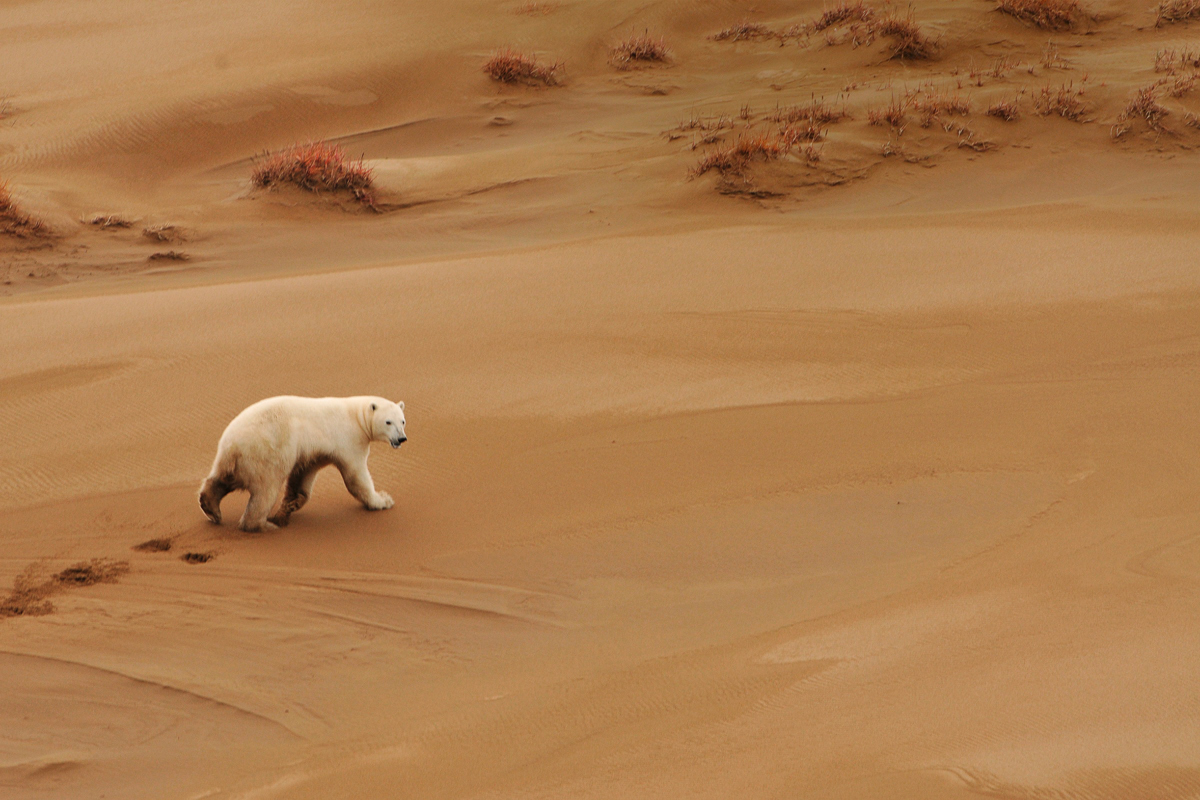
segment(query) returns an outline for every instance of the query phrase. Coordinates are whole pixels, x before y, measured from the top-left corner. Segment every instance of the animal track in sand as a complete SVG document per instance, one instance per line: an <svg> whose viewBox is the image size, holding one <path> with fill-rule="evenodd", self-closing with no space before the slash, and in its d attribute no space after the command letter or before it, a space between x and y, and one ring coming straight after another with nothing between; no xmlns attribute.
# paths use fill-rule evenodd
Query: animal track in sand
<svg viewBox="0 0 1200 800"><path fill-rule="evenodd" d="M101 583L116 583L120 576L129 571L129 562L102 558L77 563L45 579L40 578L39 564L31 564L15 578L13 588L9 595L0 601L0 618L19 616L37 616L53 613L54 607L49 597L68 588L89 586Z"/></svg>

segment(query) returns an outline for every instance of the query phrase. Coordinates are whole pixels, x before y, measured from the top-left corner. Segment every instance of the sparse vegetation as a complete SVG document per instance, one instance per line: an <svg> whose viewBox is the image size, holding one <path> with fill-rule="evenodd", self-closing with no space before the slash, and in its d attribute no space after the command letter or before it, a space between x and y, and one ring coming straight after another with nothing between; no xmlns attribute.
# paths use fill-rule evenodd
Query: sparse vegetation
<svg viewBox="0 0 1200 800"><path fill-rule="evenodd" d="M731 41L735 42L752 39L769 37L775 35L768 27L760 23L745 20L728 27L711 36L710 39L717 41Z"/></svg>
<svg viewBox="0 0 1200 800"><path fill-rule="evenodd" d="M985 113L988 116L1011 122L1019 118L1019 110L1015 101L996 101L990 105Z"/></svg>
<svg viewBox="0 0 1200 800"><path fill-rule="evenodd" d="M1131 128L1131 123L1136 120L1142 120L1150 130L1160 134L1166 131L1162 121L1171 113L1157 101L1157 85L1150 85L1137 90L1134 96L1118 117L1110 132L1114 139L1123 137Z"/></svg>
<svg viewBox="0 0 1200 800"><path fill-rule="evenodd" d="M1074 121L1082 121L1086 112L1086 108L1082 99L1085 89L1081 87L1075 87L1074 82L1060 86L1057 90L1049 86L1042 87L1034 98L1034 107L1036 112L1042 116L1056 115Z"/></svg>
<svg viewBox="0 0 1200 800"><path fill-rule="evenodd" d="M698 177L710 171L717 171L723 175L743 173L753 161L770 161L782 157L791 148L791 144L776 133L760 132L754 133L748 132L742 134L734 143L716 149L704 155L692 171L692 177Z"/></svg>
<svg viewBox="0 0 1200 800"><path fill-rule="evenodd" d="M1165 48L1157 51L1154 60L1154 68L1155 72L1174 74L1181 69L1188 69L1195 70L1200 69L1200 52L1189 48L1180 49L1172 48Z"/></svg>
<svg viewBox="0 0 1200 800"><path fill-rule="evenodd" d="M49 236L51 231L45 223L23 211L12 197L6 183L0 183L0 233L21 238Z"/></svg>
<svg viewBox="0 0 1200 800"><path fill-rule="evenodd" d="M932 58L936 46L922 31L911 15L902 17L891 14L877 19L868 24L872 35L888 37L892 40L890 58L918 60Z"/></svg>
<svg viewBox="0 0 1200 800"><path fill-rule="evenodd" d="M851 117L845 105L835 106L828 104L822 99L813 98L809 103L776 108L766 119L782 124L794 124L806 121L821 125L827 125Z"/></svg>
<svg viewBox="0 0 1200 800"><path fill-rule="evenodd" d="M506 47L494 53L483 66L483 71L494 80L502 83L553 86L560 83L559 73L563 71L563 62L559 61L548 65L540 64L536 58Z"/></svg>
<svg viewBox="0 0 1200 800"><path fill-rule="evenodd" d="M1156 26L1200 18L1200 0L1161 0L1156 10Z"/></svg>
<svg viewBox="0 0 1200 800"><path fill-rule="evenodd" d="M907 110L908 104L907 100L901 100L893 97L889 104L882 109L872 109L867 112L868 121L870 125L879 126L888 126L902 136L907 123Z"/></svg>
<svg viewBox="0 0 1200 800"><path fill-rule="evenodd" d="M124 229L132 226L132 222L129 220L116 215L111 215L97 214L87 220L87 224L103 229Z"/></svg>
<svg viewBox="0 0 1200 800"><path fill-rule="evenodd" d="M662 36L651 36L647 30L641 35L633 35L617 44L612 49L610 60L612 64L620 69L629 69L638 65L664 63L670 60L670 53Z"/></svg>
<svg viewBox="0 0 1200 800"><path fill-rule="evenodd" d="M256 166L251 180L256 187L265 188L289 184L314 193L344 191L349 192L358 200L370 206L374 206L373 171L360 160L350 161L340 146L321 141L294 146L267 156Z"/></svg>
<svg viewBox="0 0 1200 800"><path fill-rule="evenodd" d="M1043 48L1043 54L1041 62L1044 69L1069 69L1070 63L1065 58L1060 55L1058 44L1051 40Z"/></svg>
<svg viewBox="0 0 1200 800"><path fill-rule="evenodd" d="M209 552L189 552L184 554L180 558L185 562L191 564L199 564L206 563L215 557L215 553Z"/></svg>
<svg viewBox="0 0 1200 800"><path fill-rule="evenodd" d="M939 92L931 94L917 94L913 96L911 103L912 107L920 116L920 127L925 128L931 127L942 115L961 116L970 115L970 105L968 100L957 95L949 97Z"/></svg>
<svg viewBox="0 0 1200 800"><path fill-rule="evenodd" d="M186 240L186 236L181 228L175 225L165 224L150 226L143 229L142 234L144 238L157 242L181 242Z"/></svg>
<svg viewBox="0 0 1200 800"><path fill-rule="evenodd" d="M843 1L836 6L826 9L821 16L812 21L806 28L812 32L820 32L835 26L851 22L866 22L874 19L876 15L875 10L860 0L851 3Z"/></svg>
<svg viewBox="0 0 1200 800"><path fill-rule="evenodd" d="M1077 0L998 0L997 9L1020 20L1046 30L1061 31L1070 29L1075 22L1083 18L1084 12Z"/></svg>

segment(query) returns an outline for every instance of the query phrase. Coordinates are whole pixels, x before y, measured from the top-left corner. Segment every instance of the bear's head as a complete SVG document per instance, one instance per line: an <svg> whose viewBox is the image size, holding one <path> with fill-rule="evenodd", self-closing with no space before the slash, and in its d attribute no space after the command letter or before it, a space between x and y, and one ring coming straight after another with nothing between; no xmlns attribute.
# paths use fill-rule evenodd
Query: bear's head
<svg viewBox="0 0 1200 800"><path fill-rule="evenodd" d="M407 439L405 428L404 402L395 403L382 398L378 398L371 401L372 436L373 440L389 442L393 448L399 448Z"/></svg>

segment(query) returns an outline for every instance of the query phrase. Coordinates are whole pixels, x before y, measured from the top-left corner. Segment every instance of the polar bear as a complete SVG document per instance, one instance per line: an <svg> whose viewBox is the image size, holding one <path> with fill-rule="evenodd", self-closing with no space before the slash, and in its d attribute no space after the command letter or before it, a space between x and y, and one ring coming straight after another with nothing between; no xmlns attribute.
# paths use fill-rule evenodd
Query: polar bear
<svg viewBox="0 0 1200 800"><path fill-rule="evenodd" d="M214 464L199 493L199 506L212 522L221 524L220 504L225 495L240 488L250 491L250 499L238 526L244 531L255 532L287 525L290 516L307 502L318 471L327 465L337 466L350 493L369 510L391 509L394 500L386 493L377 492L368 469L369 448L372 441L387 441L396 449L406 441L404 405L379 397L316 398L281 396L258 401L238 414L221 435ZM268 518L286 480L286 492L278 511Z"/></svg>

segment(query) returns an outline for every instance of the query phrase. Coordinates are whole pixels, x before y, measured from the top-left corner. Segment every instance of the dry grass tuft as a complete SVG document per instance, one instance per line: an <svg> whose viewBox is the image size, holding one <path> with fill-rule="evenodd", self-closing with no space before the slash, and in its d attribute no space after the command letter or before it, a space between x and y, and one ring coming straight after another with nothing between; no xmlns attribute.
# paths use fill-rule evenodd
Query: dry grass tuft
<svg viewBox="0 0 1200 800"><path fill-rule="evenodd" d="M164 224L145 227L142 232L143 237L156 242L181 242L186 241L186 236L182 229L175 225Z"/></svg>
<svg viewBox="0 0 1200 800"><path fill-rule="evenodd" d="M1200 18L1200 0L1161 0L1156 10L1156 26Z"/></svg>
<svg viewBox="0 0 1200 800"><path fill-rule="evenodd" d="M791 144L778 134L758 132L760 133L744 133L732 144L718 148L706 154L691 171L692 177L698 177L710 171L716 171L723 175L743 173L752 162L777 160L789 151Z"/></svg>
<svg viewBox="0 0 1200 800"><path fill-rule="evenodd" d="M641 35L632 35L612 48L610 60L612 64L620 69L628 69L641 64L664 63L670 61L670 52L661 36L657 37L651 36L647 30Z"/></svg>
<svg viewBox="0 0 1200 800"><path fill-rule="evenodd" d="M365 204L374 206L373 172L360 161L350 161L340 146L321 141L294 146L267 156L256 167L252 176L252 183L259 188L268 188L279 185L290 184L311 192L346 191Z"/></svg>
<svg viewBox="0 0 1200 800"><path fill-rule="evenodd" d="M854 2L842 2L832 8L827 9L807 26L807 30L814 32L820 32L832 27L850 22L865 22L873 20L876 15L875 10L860 0Z"/></svg>
<svg viewBox="0 0 1200 800"><path fill-rule="evenodd" d="M760 23L743 20L709 37L715 41L740 41L773 36L773 32L764 25Z"/></svg>
<svg viewBox="0 0 1200 800"><path fill-rule="evenodd" d="M1197 77L1196 73L1175 75L1168 85L1167 92L1173 97L1177 98L1182 97L1191 92L1194 87Z"/></svg>
<svg viewBox="0 0 1200 800"><path fill-rule="evenodd" d="M908 102L893 97L889 105L882 109L872 109L867 111L868 123L875 126L888 126L902 135L907 123L907 113Z"/></svg>
<svg viewBox="0 0 1200 800"><path fill-rule="evenodd" d="M1010 122L1019 118L1019 110L1015 101L998 101L991 104L986 111L986 115Z"/></svg>
<svg viewBox="0 0 1200 800"><path fill-rule="evenodd" d="M889 14L872 22L870 28L873 35L892 38L890 58L918 60L931 58L935 51L935 43L926 36L911 16L901 17Z"/></svg>
<svg viewBox="0 0 1200 800"><path fill-rule="evenodd" d="M1157 51L1154 60L1154 72L1163 72L1174 75L1179 69L1188 69L1195 70L1200 69L1200 51L1189 49L1164 48Z"/></svg>
<svg viewBox="0 0 1200 800"><path fill-rule="evenodd" d="M44 222L24 212L16 203L11 196L6 183L0 183L0 233L21 238L40 237L50 236L51 232Z"/></svg>
<svg viewBox="0 0 1200 800"><path fill-rule="evenodd" d="M960 116L966 116L970 114L970 105L968 100L957 95L951 97L938 93L936 94L918 95L913 98L912 107L921 115L920 126L924 128L931 127L933 123L943 115Z"/></svg>
<svg viewBox="0 0 1200 800"><path fill-rule="evenodd" d="M189 552L182 555L180 558L187 563L194 564L199 564L206 563L214 558L216 554L212 552Z"/></svg>
<svg viewBox="0 0 1200 800"><path fill-rule="evenodd" d="M1084 87L1076 88L1073 83L1061 85L1056 91L1049 86L1042 87L1034 99L1035 111L1042 116L1056 115L1074 121L1082 121L1086 111L1085 106L1081 98L1084 93Z"/></svg>
<svg viewBox="0 0 1200 800"><path fill-rule="evenodd" d="M809 103L805 104L781 107L777 107L766 119L781 124L793 124L806 121L816 124L825 125L851 118L845 106L835 106L828 104L822 99L813 98Z"/></svg>
<svg viewBox="0 0 1200 800"><path fill-rule="evenodd" d="M812 143L824 140L827 130L813 120L805 120L800 122L784 125L779 128L778 135L790 148L804 142Z"/></svg>
<svg viewBox="0 0 1200 800"><path fill-rule="evenodd" d="M1110 132L1113 139L1122 138L1130 129L1130 123L1135 120L1143 120L1150 129L1160 134L1166 131L1163 121L1170 112L1158 102L1157 95L1158 84L1139 89L1124 110L1118 115L1117 119Z"/></svg>
<svg viewBox="0 0 1200 800"><path fill-rule="evenodd" d="M152 261L186 261L190 260L190 256L183 252L172 250L162 252L156 252L150 255L147 260Z"/></svg>
<svg viewBox="0 0 1200 800"><path fill-rule="evenodd" d="M114 215L97 214L85 221L90 225L104 229L122 229L129 228L134 224L130 220Z"/></svg>
<svg viewBox="0 0 1200 800"><path fill-rule="evenodd" d="M1061 31L1070 29L1075 22L1084 17L1084 12L1077 0L998 0L997 9L1018 19L1046 30Z"/></svg>
<svg viewBox="0 0 1200 800"><path fill-rule="evenodd" d="M505 48L494 53L483 66L483 71L493 79L501 83L554 86L560 82L559 75L563 68L563 62L559 61L549 65L540 64L535 57L526 55L510 48Z"/></svg>

